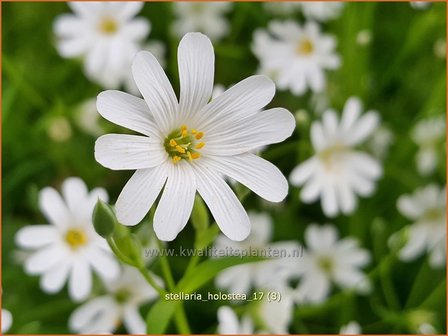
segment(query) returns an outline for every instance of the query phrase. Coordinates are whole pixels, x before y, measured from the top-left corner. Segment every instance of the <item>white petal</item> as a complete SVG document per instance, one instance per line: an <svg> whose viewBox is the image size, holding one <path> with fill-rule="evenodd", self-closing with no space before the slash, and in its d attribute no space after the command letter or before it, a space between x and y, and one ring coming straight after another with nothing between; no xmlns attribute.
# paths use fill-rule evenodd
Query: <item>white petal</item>
<svg viewBox="0 0 448 336"><path fill-rule="evenodd" d="M25 262L24 266L27 273L32 274L37 274L45 272L66 259L67 255L61 245L54 242L53 244L45 247L32 254Z"/></svg>
<svg viewBox="0 0 448 336"><path fill-rule="evenodd" d="M134 40L141 40L145 38L149 34L151 26L150 22L148 20L141 18L137 18L129 22L122 27L121 32L127 39Z"/></svg>
<svg viewBox="0 0 448 336"><path fill-rule="evenodd" d="M196 190L196 185L195 176L189 163L183 162L174 165L170 163L167 181L163 193L156 210L154 217L154 231L159 239L165 241L172 241L185 226L190 216L193 206Z"/></svg>
<svg viewBox="0 0 448 336"><path fill-rule="evenodd" d="M318 174L315 174L304 186L300 194L300 199L305 203L311 203L317 200L319 197L322 191L322 185L320 177Z"/></svg>
<svg viewBox="0 0 448 336"><path fill-rule="evenodd" d="M205 167L198 167L196 174L197 180L197 189L199 193L204 200L221 230L227 237L233 240L238 241L244 240L249 234L250 230L250 222L247 214L240 202L231 189L217 173Z"/></svg>
<svg viewBox="0 0 448 336"><path fill-rule="evenodd" d="M216 283L217 287L225 289L230 293L248 293L251 288L252 281L253 269L250 265L239 265L237 266L229 267L218 274L216 278Z"/></svg>
<svg viewBox="0 0 448 336"><path fill-rule="evenodd" d="M140 51L135 57L132 67L132 71L135 82L146 102L159 128L164 134L170 132L171 128L180 126L174 124L178 116L178 102L172 87L165 73L155 57L150 53L146 51Z"/></svg>
<svg viewBox="0 0 448 336"><path fill-rule="evenodd" d="M414 220L418 218L422 215L423 211L422 206L419 202L415 202L413 198L407 195L402 195L404 196L400 196L397 202L397 207L398 209L402 214L410 219Z"/></svg>
<svg viewBox="0 0 448 336"><path fill-rule="evenodd" d="M333 217L337 215L338 211L339 211L338 206L336 193L335 186L327 181L327 183L323 185L323 189L321 195L321 202L323 211L327 217Z"/></svg>
<svg viewBox="0 0 448 336"><path fill-rule="evenodd" d="M311 130L310 132L311 138L311 142L315 151L320 151L324 149L328 144L327 145L327 140L321 123L319 122L313 122L311 126Z"/></svg>
<svg viewBox="0 0 448 336"><path fill-rule="evenodd" d="M348 159L352 162L350 164L355 171L363 176L367 177L371 179L378 179L382 174L382 168L380 163L369 155L365 153L357 151Z"/></svg>
<svg viewBox="0 0 448 336"><path fill-rule="evenodd" d="M96 247L92 247L88 253L88 260L92 267L98 274L103 280L105 282L109 281L116 278L120 274L120 269L118 264L115 258L111 254Z"/></svg>
<svg viewBox="0 0 448 336"><path fill-rule="evenodd" d="M123 322L125 326L127 331L131 334L146 334L146 325L138 310L139 309L135 306L129 306L124 309L124 311Z"/></svg>
<svg viewBox="0 0 448 336"><path fill-rule="evenodd" d="M345 215L351 214L354 210L356 208L357 202L356 198L354 193L348 184L344 181L340 181L336 188L335 188L339 205L340 208Z"/></svg>
<svg viewBox="0 0 448 336"><path fill-rule="evenodd" d="M7 310L6 309L2 309L1 312L1 331L2 333L6 333L10 328L13 322L13 318L11 313Z"/></svg>
<svg viewBox="0 0 448 336"><path fill-rule="evenodd" d="M62 39L57 41L56 46L58 52L62 57L69 58L78 57L84 55L90 48L92 43L90 39L83 36L82 37L68 38Z"/></svg>
<svg viewBox="0 0 448 336"><path fill-rule="evenodd" d="M365 277L363 273L359 271L355 268L349 267L335 267L334 274L334 281L342 288L354 288L360 285L365 281Z"/></svg>
<svg viewBox="0 0 448 336"><path fill-rule="evenodd" d="M400 250L399 255L400 259L404 261L409 261L414 259L424 251L427 239L427 231L424 227L418 226L414 226L409 228L409 238L405 246Z"/></svg>
<svg viewBox="0 0 448 336"><path fill-rule="evenodd" d="M155 121L147 105L143 99L131 95L120 91L108 90L100 93L97 98L97 108L99 113L106 119L116 124L148 136L154 137L158 137L159 135Z"/></svg>
<svg viewBox="0 0 448 336"><path fill-rule="evenodd" d="M72 260L73 262L69 282L69 294L71 298L75 301L80 301L86 299L90 293L92 285L92 278L90 266L87 260L83 258L77 258Z"/></svg>
<svg viewBox="0 0 448 336"><path fill-rule="evenodd" d="M50 187L46 187L40 191L39 196L39 206L41 211L51 224L61 228L65 228L68 224L70 220L70 214L66 205L58 192L54 189Z"/></svg>
<svg viewBox="0 0 448 336"><path fill-rule="evenodd" d="M197 120L198 127L211 134L216 128L218 133L222 123L234 123L252 115L267 105L272 99L275 93L275 85L269 78L265 76L258 75L249 77L233 86L213 100L201 110Z"/></svg>
<svg viewBox="0 0 448 336"><path fill-rule="evenodd" d="M223 335L228 334L234 335L240 333L240 327L238 319L235 313L230 307L226 306L222 306L218 308L218 333Z"/></svg>
<svg viewBox="0 0 448 336"><path fill-rule="evenodd" d="M151 168L159 165L166 161L168 155L158 139L152 139L148 137L122 134L109 134L99 137L95 143L95 160L105 167L115 170L127 170Z"/></svg>
<svg viewBox="0 0 448 336"><path fill-rule="evenodd" d="M83 180L75 177L71 177L66 179L63 183L61 188L62 190L62 194L68 206L71 213L75 214L82 209L83 204L87 198L88 190Z"/></svg>
<svg viewBox="0 0 448 336"><path fill-rule="evenodd" d="M314 158L310 158L294 168L290 175L289 179L292 185L299 186L305 183L312 175L316 168L316 163Z"/></svg>
<svg viewBox="0 0 448 336"><path fill-rule="evenodd" d="M139 2L135 1L132 1L128 2L123 2L109 3L116 5L115 10L116 8L115 15L122 20L126 20L126 21L131 19L139 13L142 9L144 5L144 3Z"/></svg>
<svg viewBox="0 0 448 336"><path fill-rule="evenodd" d="M125 225L136 225L141 221L148 212L159 194L166 180L167 176L166 167L163 165L149 169L137 170L124 187L118 198L115 206L117 218L119 222Z"/></svg>
<svg viewBox="0 0 448 336"><path fill-rule="evenodd" d="M181 39L178 49L178 57L180 88L180 113L182 118L186 120L193 115L199 112L201 108L207 104L212 94L214 75L214 52L213 47L208 37L200 33L188 33Z"/></svg>
<svg viewBox="0 0 448 336"><path fill-rule="evenodd" d="M67 262L61 262L55 266L51 269L47 271L42 275L40 283L42 290L47 293L55 293L61 290L67 280L71 266L71 264Z"/></svg>
<svg viewBox="0 0 448 336"><path fill-rule="evenodd" d="M365 114L357 121L355 123L350 130L346 134L347 139L350 145L356 145L362 142L369 137L378 126L380 121L378 113L372 111Z"/></svg>
<svg viewBox="0 0 448 336"><path fill-rule="evenodd" d="M325 225L320 227L316 224L312 224L306 229L305 234L305 239L308 246L310 250L317 251L326 250L332 247L337 241L338 235L334 227L329 225Z"/></svg>
<svg viewBox="0 0 448 336"><path fill-rule="evenodd" d="M326 138L329 139L334 138L335 135L338 130L338 118L335 111L330 109L326 111L325 111L322 117L322 124L324 128L324 133L326 134Z"/></svg>
<svg viewBox="0 0 448 336"><path fill-rule="evenodd" d="M98 325L97 320L104 315L111 315L106 313L104 313L110 310L113 311L117 308L112 298L108 296L103 296L94 299L82 305L75 310L71 315L69 319L69 328L76 332L87 332L88 328L95 329ZM108 327L104 324L104 330L101 331L105 333L109 333L114 330L113 325L117 321L113 320L109 322L110 326Z"/></svg>
<svg viewBox="0 0 448 336"><path fill-rule="evenodd" d="M360 99L356 97L350 97L347 101L344 107L340 125L341 127L345 132L352 128L355 123L358 119L360 115L362 108L362 104Z"/></svg>
<svg viewBox="0 0 448 336"><path fill-rule="evenodd" d="M77 1L73 2L68 2L67 4L71 9L74 12L80 16L87 19L91 18L95 18L103 8L104 7L104 3L98 2L92 2Z"/></svg>
<svg viewBox="0 0 448 336"><path fill-rule="evenodd" d="M256 114L222 129L211 134L206 134L204 138L206 145L202 151L209 154L214 155L224 156L240 154L262 146L282 142L291 135L295 127L295 120L293 115L285 109L281 108L274 108Z"/></svg>
<svg viewBox="0 0 448 336"><path fill-rule="evenodd" d="M288 184L286 179L278 168L269 162L251 153L245 153L235 156L217 157L207 160L207 165L220 172L236 180L250 189L262 198L272 202L281 202L286 196L288 192Z"/></svg>
<svg viewBox="0 0 448 336"><path fill-rule="evenodd" d="M72 37L81 36L83 32L85 32L86 27L85 22L76 16L71 14L62 14L57 17L54 22L53 27L54 34L58 37Z"/></svg>
<svg viewBox="0 0 448 336"><path fill-rule="evenodd" d="M299 286L299 299L315 303L319 303L324 301L328 294L330 289L330 283L323 273L319 272L315 272L306 275L301 282Z"/></svg>
<svg viewBox="0 0 448 336"><path fill-rule="evenodd" d="M47 245L52 243L58 239L59 232L56 228L50 225L34 225L28 226L22 228L16 233L15 240L18 245L23 248L29 249L33 249L40 248Z"/></svg>

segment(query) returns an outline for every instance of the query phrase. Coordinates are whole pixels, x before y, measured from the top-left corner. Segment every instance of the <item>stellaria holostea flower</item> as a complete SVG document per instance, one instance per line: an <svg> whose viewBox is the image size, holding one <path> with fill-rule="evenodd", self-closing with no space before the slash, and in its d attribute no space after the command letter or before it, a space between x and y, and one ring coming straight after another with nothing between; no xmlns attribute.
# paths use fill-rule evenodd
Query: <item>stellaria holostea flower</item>
<svg viewBox="0 0 448 336"><path fill-rule="evenodd" d="M115 207L118 220L125 225L136 225L144 218L160 193L164 189L154 215L154 231L160 240L173 240L185 226L191 214L196 191L201 195L224 234L233 240L244 240L250 232L250 222L246 212L233 192L224 180L224 175L233 178L269 201L280 202L287 196L288 184L283 175L274 165L248 152L260 146L280 142L290 136L295 126L293 114L281 107L260 111L274 97L275 87L271 80L264 76L252 76L235 85L215 99L209 101L212 94L214 71L214 51L210 40L202 33L188 33L180 42L178 52L180 83L180 101L178 101L172 87L158 62L150 52L138 52L133 65L134 78L144 100L119 91L105 91L98 96L97 109L104 118L142 134L144 136L109 134L98 138L95 147L95 159L104 166L116 170L137 170L128 182L119 196Z"/></svg>
<svg viewBox="0 0 448 336"><path fill-rule="evenodd" d="M106 283L118 275L119 268L117 263L110 251L106 241L95 232L91 219L93 210L98 198L107 201L107 194L105 190L100 188L94 189L89 193L84 182L78 178L67 178L62 185L62 196L53 188L47 187L40 191L39 198L39 208L51 224L26 226L18 231L16 235L16 242L20 247L34 251L26 260L24 265L26 273L41 275L40 285L45 292L52 293L60 291L68 279L68 289L71 298L75 300L83 300L90 294L92 282L92 271L96 272Z"/></svg>

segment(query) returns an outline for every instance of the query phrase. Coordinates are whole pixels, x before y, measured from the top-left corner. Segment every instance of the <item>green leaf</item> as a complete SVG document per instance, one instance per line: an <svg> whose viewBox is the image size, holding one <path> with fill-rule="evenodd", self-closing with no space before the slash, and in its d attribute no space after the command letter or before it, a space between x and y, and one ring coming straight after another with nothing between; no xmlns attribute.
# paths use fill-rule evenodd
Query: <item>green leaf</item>
<svg viewBox="0 0 448 336"><path fill-rule="evenodd" d="M171 319L175 312L177 307L182 301L167 301L163 296L150 310L147 315L146 320L147 330L147 334L164 334L168 326Z"/></svg>
<svg viewBox="0 0 448 336"><path fill-rule="evenodd" d="M211 244L219 233L221 231L220 230L216 223L203 231L199 232L198 233L197 239L195 245L196 249L201 249L205 248Z"/></svg>

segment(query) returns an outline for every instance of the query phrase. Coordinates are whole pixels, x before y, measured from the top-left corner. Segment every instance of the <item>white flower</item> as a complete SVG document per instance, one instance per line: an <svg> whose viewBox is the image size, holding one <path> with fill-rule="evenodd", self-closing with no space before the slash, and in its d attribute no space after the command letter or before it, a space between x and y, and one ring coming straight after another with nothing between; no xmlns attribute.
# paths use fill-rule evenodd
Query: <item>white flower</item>
<svg viewBox="0 0 448 336"><path fill-rule="evenodd" d="M258 308L257 312L263 324L262 333L283 334L289 334L288 329L290 324L292 320L293 307L293 303L292 298L288 295L282 295L279 301L270 301L266 298L262 299ZM269 332L264 332L265 329Z"/></svg>
<svg viewBox="0 0 448 336"><path fill-rule="evenodd" d="M76 112L76 121L79 127L85 132L93 136L98 136L104 133L103 129L99 123L100 117L97 112L96 105L96 98L90 98L81 103Z"/></svg>
<svg viewBox="0 0 448 336"><path fill-rule="evenodd" d="M391 130L385 127L379 126L373 133L370 139L367 143L368 148L372 153L376 157L380 159L384 158L388 152L389 148L394 141L394 136Z"/></svg>
<svg viewBox="0 0 448 336"><path fill-rule="evenodd" d="M319 26L314 22L308 22L302 27L292 21L279 22L275 21L269 24L267 31L260 29L256 30L254 34L254 42L252 46L252 51L256 55L260 62L260 72L268 74L272 73L278 87L283 90L288 89L295 95L299 95L304 94L308 87L315 92L319 92L323 90L325 86L325 77L324 70L331 69L337 69L340 65L340 57L335 53L336 41L334 37L327 35L321 35Z"/></svg>
<svg viewBox="0 0 448 336"><path fill-rule="evenodd" d="M433 184L431 184L423 188L418 189L411 195L403 195L398 199L397 206L400 212L414 223L409 228L409 237L406 244L399 253L400 259L404 261L412 260L426 251L430 254L429 261L430 265L434 267L443 267L445 263L445 259L446 241L445 243L446 230L445 226L446 220L446 199L445 188L441 188Z"/></svg>
<svg viewBox="0 0 448 336"><path fill-rule="evenodd" d="M93 299L85 303L74 311L70 317L69 322L70 329L77 333L91 334L106 333L113 333L119 326L122 322L130 334L146 334L146 325L138 310L140 306L156 298L158 294L145 280L135 268L125 267L121 276L116 280L112 282L106 283L108 293L102 296ZM161 283L160 279L156 278L157 282Z"/></svg>
<svg viewBox="0 0 448 336"><path fill-rule="evenodd" d="M69 2L68 4L75 14L64 14L57 17L54 26L54 31L57 38L57 48L60 55L66 58L84 57L84 69L87 77L107 88L116 88L125 80L129 64L136 53L140 48L140 44L148 35L150 28L150 24L148 20L141 18L134 18L144 5L139 2Z"/></svg>
<svg viewBox="0 0 448 336"><path fill-rule="evenodd" d="M366 265L370 259L370 255L368 251L359 247L357 241L353 238L345 238L338 241L338 234L334 226L328 225L320 226L313 224L308 226L305 232L305 239L308 249L304 251L304 256L299 260L299 264L297 270L297 274L301 279L296 291L296 301L301 302L319 303L323 302L330 292L332 282L343 289L353 289L359 291L363 291L368 285L368 279L360 269Z"/></svg>
<svg viewBox="0 0 448 336"><path fill-rule="evenodd" d="M8 332L12 324L13 320L12 314L7 310L6 309L2 309L1 312L1 332L4 333Z"/></svg>
<svg viewBox="0 0 448 336"><path fill-rule="evenodd" d="M208 35L213 40L219 40L229 32L229 25L224 15L232 9L233 4L228 2L173 2L174 9L177 19L174 23L174 32L180 37L189 32L198 31Z"/></svg>
<svg viewBox="0 0 448 336"><path fill-rule="evenodd" d="M253 323L249 315L243 316L241 322L239 321L237 316L231 308L227 306L221 306L218 310L218 330L217 330L219 334L234 334L232 335L241 334L254 334L254 328Z"/></svg>
<svg viewBox="0 0 448 336"><path fill-rule="evenodd" d="M327 110L322 117L322 121L314 121L311 126L311 142L315 152L314 156L297 166L292 172L290 176L291 183L296 186L304 185L300 195L302 201L309 204L320 198L323 210L326 215L332 217L340 213L349 214L353 212L358 204L356 195L369 196L374 192L374 182L382 175L382 169L379 163L369 155L354 148L368 138L376 128L379 122L379 117L377 113L372 111L367 112L364 116L360 117L362 108L360 100L356 98L350 98L345 105L340 121L334 110Z"/></svg>
<svg viewBox="0 0 448 336"><path fill-rule="evenodd" d="M34 251L32 255L26 259L24 266L27 273L41 275L40 286L46 293L54 293L60 291L68 278L68 289L71 298L75 300L85 299L90 293L92 285L92 271L96 272L106 283L118 275L119 268L117 263L113 257L105 240L98 235L94 230L91 220L93 209L99 198L107 202L107 194L104 189L98 188L94 189L89 193L84 182L78 178L67 178L62 185L62 196L53 188L47 187L40 191L39 198L39 207L50 224L25 226L16 233L16 242L20 247Z"/></svg>
<svg viewBox="0 0 448 336"><path fill-rule="evenodd" d="M272 164L248 152L260 146L280 142L290 136L294 128L294 116L288 111L281 108L259 111L271 101L276 89L271 80L263 76L253 76L237 84L215 99L209 102L212 93L214 72L214 56L213 47L209 39L200 33L189 33L180 42L178 53L180 84L180 98L179 102L165 74L153 55L148 52L138 52L133 65L133 76L144 100L118 91L104 91L98 96L97 105L99 113L108 120L143 134L143 136L110 134L98 138L95 147L95 158L102 165L115 170L137 169L119 196L115 207L118 220L125 225L136 225L144 218L160 193L164 189L154 215L154 231L160 240L172 241L186 225L192 210L196 191L201 195L224 234L233 240L244 240L250 232L250 223L246 212L232 190L224 181L224 175L233 178L269 201L280 202L287 196L288 184L281 172Z"/></svg>
<svg viewBox="0 0 448 336"><path fill-rule="evenodd" d="M231 248L236 252L249 254L251 252L258 251L259 255L269 257L268 253L275 250L286 255L273 260L243 264L227 268L216 276L216 286L222 288L226 288L231 293L248 293L252 288L259 289L264 289L270 286L274 283L279 284L281 274L288 272L288 269L293 268L297 263L296 259L300 257L298 244L291 242L283 242L269 243L272 236L272 219L266 214L258 214L250 212L249 215L252 229L250 234L244 242L234 242L222 235L218 236L215 243L215 248L224 251ZM297 255L293 258L292 255L295 251Z"/></svg>
<svg viewBox="0 0 448 336"><path fill-rule="evenodd" d="M341 327L339 334L346 335L357 335L362 333L362 330L360 324L355 321L350 321L349 323Z"/></svg>
<svg viewBox="0 0 448 336"><path fill-rule="evenodd" d="M438 163L437 148L445 137L445 116L439 116L421 120L415 127L412 132L411 136L413 140L419 147L416 157L417 164L417 168L420 174L425 176L431 174L435 169Z"/></svg>
<svg viewBox="0 0 448 336"><path fill-rule="evenodd" d="M303 14L309 19L313 19L319 21L327 21L339 17L343 8L344 4L343 2L315 1L309 2L302 2L301 5Z"/></svg>

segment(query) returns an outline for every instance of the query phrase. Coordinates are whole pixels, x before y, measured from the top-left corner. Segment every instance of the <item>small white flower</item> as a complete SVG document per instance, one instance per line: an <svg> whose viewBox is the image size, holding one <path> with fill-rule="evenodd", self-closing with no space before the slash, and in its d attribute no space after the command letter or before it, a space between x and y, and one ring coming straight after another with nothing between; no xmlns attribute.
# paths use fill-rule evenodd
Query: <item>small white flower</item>
<svg viewBox="0 0 448 336"><path fill-rule="evenodd" d="M177 19L174 23L174 29L176 34L180 37L189 32L198 31L203 33L209 36L211 40L219 40L227 34L229 30L229 25L225 16L232 8L233 4L228 2L173 2L174 9Z"/></svg>
<svg viewBox="0 0 448 336"><path fill-rule="evenodd" d="M369 137L379 124L379 117L376 112L370 111L360 116L362 108L360 100L356 98L351 98L346 102L340 121L335 111L327 110L322 117L322 121L314 121L311 126L311 142L315 152L314 156L297 166L292 172L290 176L291 183L296 186L304 185L300 195L302 201L309 204L320 198L323 210L326 215L331 217L336 216L340 211L344 214L350 214L357 208L357 195L368 196L372 194L375 186L374 182L382 175L382 166L369 155L354 148Z"/></svg>
<svg viewBox="0 0 448 336"><path fill-rule="evenodd" d="M308 2L302 2L301 6L303 14L309 19L311 19L324 22L325 21L331 20L339 17L342 11L344 4L343 2L339 2L323 1L322 2L316 1L310 1Z"/></svg>
<svg viewBox="0 0 448 336"><path fill-rule="evenodd" d="M412 260L426 251L430 254L429 261L430 265L434 267L443 267L445 263L445 256L446 244L445 240L446 232L446 199L445 188L441 188L433 184L431 184L423 188L418 189L411 195L403 195L398 199L397 206L400 212L414 223L409 228L409 237L406 244L399 253L400 259L404 261Z"/></svg>
<svg viewBox="0 0 448 336"><path fill-rule="evenodd" d="M370 30L366 29L359 31L357 35L356 36L356 40L357 44L361 46L365 46L371 43L372 39L372 33Z"/></svg>
<svg viewBox="0 0 448 336"><path fill-rule="evenodd" d="M325 77L324 70L331 69L337 69L340 65L340 58L335 52L336 42L335 38L329 35L324 35L320 33L320 29L317 23L313 22L308 22L302 27L292 21L283 21L285 22L274 21L269 24L268 30L260 29L256 30L254 34L254 42L252 46L252 51L256 55L260 62L260 72L266 74L271 73L275 74L273 78L279 88L284 90L289 89L293 94L298 95L304 94L308 87L315 92L319 92L323 90L325 86Z"/></svg>
<svg viewBox="0 0 448 336"><path fill-rule="evenodd" d="M339 334L346 335L357 335L362 333L362 330L360 324L355 321L350 321L349 323L341 327Z"/></svg>
<svg viewBox="0 0 448 336"><path fill-rule="evenodd" d="M421 120L415 127L412 132L411 136L413 140L419 147L416 157L417 167L418 170L421 175L426 176L434 172L438 162L437 148L445 138L445 116L439 116Z"/></svg>
<svg viewBox="0 0 448 336"><path fill-rule="evenodd" d="M13 320L12 314L7 310L6 309L2 309L1 312L1 323L2 327L1 328L1 332L4 333L8 332L11 327Z"/></svg>
<svg viewBox="0 0 448 336"><path fill-rule="evenodd" d="M243 316L241 322L239 321L238 317L235 313L230 307L226 306L221 306L218 310L218 330L217 330L219 334L231 334L235 335L238 334L242 335L247 334L254 334L254 328L252 320L249 315Z"/></svg>
<svg viewBox="0 0 448 336"><path fill-rule="evenodd" d="M50 224L25 226L16 233L16 242L20 247L34 251L32 255L26 259L24 266L27 273L41 275L40 283L42 290L48 293L55 293L61 290L67 280L70 297L75 300L83 300L90 294L92 282L92 271L96 272L106 283L118 275L119 271L118 265L111 253L105 240L95 233L91 219L93 210L98 198L107 201L107 194L105 190L100 188L94 189L89 193L84 182L78 178L67 178L62 185L62 196L53 188L47 187L40 191L39 198L39 207Z"/></svg>
<svg viewBox="0 0 448 336"><path fill-rule="evenodd" d="M363 291L368 281L367 277L360 269L369 263L370 259L370 255L368 251L359 247L357 241L353 238L345 238L338 241L338 234L334 226L328 225L320 226L313 224L308 226L305 232L305 239L308 249L304 251L304 256L299 261L297 273L301 280L296 290L296 300L300 303L304 302L317 303L323 302L330 292L332 282L343 289L353 289L359 291Z"/></svg>
<svg viewBox="0 0 448 336"><path fill-rule="evenodd" d="M110 134L100 137L95 143L95 159L104 166L116 170L137 169L119 196L115 207L118 220L125 225L136 225L144 218L164 187L164 190L154 215L154 230L159 239L169 241L174 239L187 223L192 210L196 191L201 195L224 234L233 240L244 240L251 230L248 215L231 189L224 181L224 175L233 178L267 200L275 202L281 202L287 194L288 184L281 172L272 164L248 152L260 146L280 142L290 136L295 126L294 117L289 111L279 108L259 111L271 101L275 93L275 87L271 80L263 76L253 76L235 85L209 103L213 88L214 66L214 51L210 40L202 33L189 33L181 40L178 50L178 57L180 81L180 99L179 103L170 82L155 58L150 52L138 52L133 65L133 76L144 100L119 91L105 91L98 96L97 107L100 114L110 121L138 132L144 136Z"/></svg>
<svg viewBox="0 0 448 336"><path fill-rule="evenodd" d="M75 14L63 14L56 18L54 26L54 31L57 38L57 48L60 55L67 58L83 57L85 74L90 79L107 88L117 88L125 79L131 60L140 48L140 44L148 35L150 28L150 24L148 20L141 18L134 18L144 5L139 2L69 2L68 4Z"/></svg>
<svg viewBox="0 0 448 336"><path fill-rule="evenodd" d="M72 129L69 122L67 118L63 116L58 116L51 119L48 124L47 133L50 138L51 139L56 142L64 142L70 139L72 135Z"/></svg>
<svg viewBox="0 0 448 336"><path fill-rule="evenodd" d="M379 126L373 133L370 139L367 143L368 149L372 152L375 157L379 159L383 159L386 155L391 145L394 141L394 136L391 130L385 127Z"/></svg>
<svg viewBox="0 0 448 336"><path fill-rule="evenodd" d="M259 289L263 289L270 286L274 283L279 284L281 274L296 265L298 256L294 257L285 257L273 260L243 264L227 268L216 276L216 285L220 288L226 288L231 293L248 293L252 288ZM259 254L266 253L270 250L285 251L291 255L300 248L297 243L291 242L283 242L269 243L272 236L272 219L266 214L258 214L250 212L249 215L252 229L250 234L244 242L234 242L222 235L218 236L215 243L215 247L219 250L224 250L230 248L240 253L244 253L248 251L259 251Z"/></svg>
<svg viewBox="0 0 448 336"><path fill-rule="evenodd" d="M145 280L135 268L125 267L123 273L117 280L106 283L108 294L93 299L85 303L74 311L70 317L69 322L69 328L75 332L86 334L113 333L119 326L122 322L130 334L146 334L146 325L138 310L140 306L156 298L158 294ZM161 283L160 279L156 278L157 282Z"/></svg>

